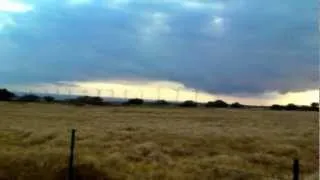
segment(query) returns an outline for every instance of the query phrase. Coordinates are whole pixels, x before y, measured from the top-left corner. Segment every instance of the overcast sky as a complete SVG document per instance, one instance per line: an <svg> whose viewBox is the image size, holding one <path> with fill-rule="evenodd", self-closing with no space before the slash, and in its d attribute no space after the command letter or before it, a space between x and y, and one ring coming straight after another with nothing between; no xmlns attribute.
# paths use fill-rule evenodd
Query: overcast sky
<svg viewBox="0 0 320 180"><path fill-rule="evenodd" d="M141 83L162 81L179 83L188 88L197 89L206 93L230 95L239 94L245 94L252 97L271 92L288 93L301 92L318 89L319 79L319 62L317 14L318 2L314 0L303 1L299 0L156 0L67 0L63 1L51 0L0 0L0 84L27 84L69 82L108 82L118 80L133 81Z"/></svg>

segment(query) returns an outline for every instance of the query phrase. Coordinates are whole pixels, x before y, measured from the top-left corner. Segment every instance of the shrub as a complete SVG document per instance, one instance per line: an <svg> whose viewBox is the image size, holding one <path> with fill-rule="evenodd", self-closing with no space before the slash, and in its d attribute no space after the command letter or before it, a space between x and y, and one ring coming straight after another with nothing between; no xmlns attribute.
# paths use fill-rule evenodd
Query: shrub
<svg viewBox="0 0 320 180"><path fill-rule="evenodd" d="M294 104L291 103L289 104L286 106L285 105L285 110L294 111L292 110L297 110L300 108Z"/></svg>
<svg viewBox="0 0 320 180"><path fill-rule="evenodd" d="M82 96L80 97L79 97L72 101L74 102L72 103L81 104L96 105L103 105L104 103L103 99L100 97L94 97L86 96Z"/></svg>
<svg viewBox="0 0 320 180"><path fill-rule="evenodd" d="M170 103L164 100L158 100L153 103L156 105L170 105Z"/></svg>
<svg viewBox="0 0 320 180"><path fill-rule="evenodd" d="M94 105L104 105L104 102L102 98L100 97L90 97L87 102L87 104Z"/></svg>
<svg viewBox="0 0 320 180"><path fill-rule="evenodd" d="M319 103L313 102L312 104L311 102L311 107L315 108L319 108Z"/></svg>
<svg viewBox="0 0 320 180"><path fill-rule="evenodd" d="M237 102L233 103L229 106L232 108L244 108L245 106Z"/></svg>
<svg viewBox="0 0 320 180"><path fill-rule="evenodd" d="M17 99L17 101L24 102L36 102L40 101L41 98L39 96L32 94L29 94L22 96Z"/></svg>
<svg viewBox="0 0 320 180"><path fill-rule="evenodd" d="M79 106L82 106L87 104L88 105L103 105L108 104L100 97L95 97L85 96L82 96L78 97L74 99L68 99L64 101L67 102L67 103Z"/></svg>
<svg viewBox="0 0 320 180"><path fill-rule="evenodd" d="M15 97L17 96L15 94L11 92L6 89L0 89L0 101L10 101Z"/></svg>
<svg viewBox="0 0 320 180"><path fill-rule="evenodd" d="M126 103L125 101L124 105L141 105L145 102L143 100L138 98L133 98L135 99L129 99Z"/></svg>
<svg viewBox="0 0 320 180"><path fill-rule="evenodd" d="M55 100L55 98L51 96L47 96L43 97L44 101L49 102L54 102Z"/></svg>
<svg viewBox="0 0 320 180"><path fill-rule="evenodd" d="M302 105L304 106L298 106L294 104L291 103L285 106L278 105L276 104L271 106L270 109L273 110L281 110L296 111L319 111L319 108L316 108L314 104L314 106L310 105L312 106L308 106Z"/></svg>
<svg viewBox="0 0 320 180"><path fill-rule="evenodd" d="M284 107L280 105L276 104L273 105L269 108L272 110L284 110Z"/></svg>
<svg viewBox="0 0 320 180"><path fill-rule="evenodd" d="M314 111L319 111L319 103L314 102L312 103L311 104L311 110Z"/></svg>
<svg viewBox="0 0 320 180"><path fill-rule="evenodd" d="M304 111L312 111L312 107L308 106L303 105L305 106L301 106L300 105L299 110Z"/></svg>
<svg viewBox="0 0 320 180"><path fill-rule="evenodd" d="M196 102L189 100L185 101L179 105L181 106L179 107L197 107L198 105Z"/></svg>
<svg viewBox="0 0 320 180"><path fill-rule="evenodd" d="M219 100L212 102L213 101L208 102L205 106L207 107L211 107L224 108L228 107L229 105L225 102L221 100Z"/></svg>
<svg viewBox="0 0 320 180"><path fill-rule="evenodd" d="M64 103L75 105L78 106L83 106L87 104L83 102L82 102L77 99L67 99L61 102Z"/></svg>

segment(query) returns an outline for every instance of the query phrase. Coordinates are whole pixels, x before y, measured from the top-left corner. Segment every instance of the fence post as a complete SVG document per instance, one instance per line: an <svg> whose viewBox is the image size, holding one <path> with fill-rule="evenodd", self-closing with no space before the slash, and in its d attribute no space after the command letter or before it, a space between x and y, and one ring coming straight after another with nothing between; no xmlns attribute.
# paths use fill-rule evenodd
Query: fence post
<svg viewBox="0 0 320 180"><path fill-rule="evenodd" d="M70 150L69 159L68 176L68 180L74 180L74 155L75 139L75 134L76 130L74 129L72 129L71 134L71 139Z"/></svg>
<svg viewBox="0 0 320 180"><path fill-rule="evenodd" d="M293 180L299 180L299 173L300 169L299 164L299 160L298 159L294 159L293 162Z"/></svg>

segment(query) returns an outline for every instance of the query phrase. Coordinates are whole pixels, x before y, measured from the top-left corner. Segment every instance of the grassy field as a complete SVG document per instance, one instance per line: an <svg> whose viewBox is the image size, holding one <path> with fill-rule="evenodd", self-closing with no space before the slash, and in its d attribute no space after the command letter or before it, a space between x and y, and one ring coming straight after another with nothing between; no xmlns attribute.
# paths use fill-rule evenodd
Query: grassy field
<svg viewBox="0 0 320 180"><path fill-rule="evenodd" d="M303 177L307 179L316 179L318 164L318 112L282 112L263 110L242 110L197 108L191 109L175 108L119 107L81 107L53 104L34 104L0 103L0 180L11 179L53 180L64 179L67 171L68 146L71 127L77 129L76 159L77 169L77 179L120 179L136 180L153 179L157 180L176 179L182 180L229 179L247 180L254 179L278 179L266 176L276 176L285 179L291 179L292 160L295 156L300 159Z"/></svg>

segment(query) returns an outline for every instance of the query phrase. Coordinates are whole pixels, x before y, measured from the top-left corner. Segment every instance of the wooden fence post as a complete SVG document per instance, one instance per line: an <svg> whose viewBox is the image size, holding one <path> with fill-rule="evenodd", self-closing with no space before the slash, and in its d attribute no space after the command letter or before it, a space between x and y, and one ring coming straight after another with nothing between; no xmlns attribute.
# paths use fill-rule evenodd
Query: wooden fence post
<svg viewBox="0 0 320 180"><path fill-rule="evenodd" d="M72 129L71 134L71 139L70 150L69 159L68 176L68 180L74 180L74 155L75 139L75 134L76 130L74 129Z"/></svg>
<svg viewBox="0 0 320 180"><path fill-rule="evenodd" d="M299 164L299 160L298 159L294 159L293 162L293 180L299 180L299 175L300 171L299 173L300 169Z"/></svg>

